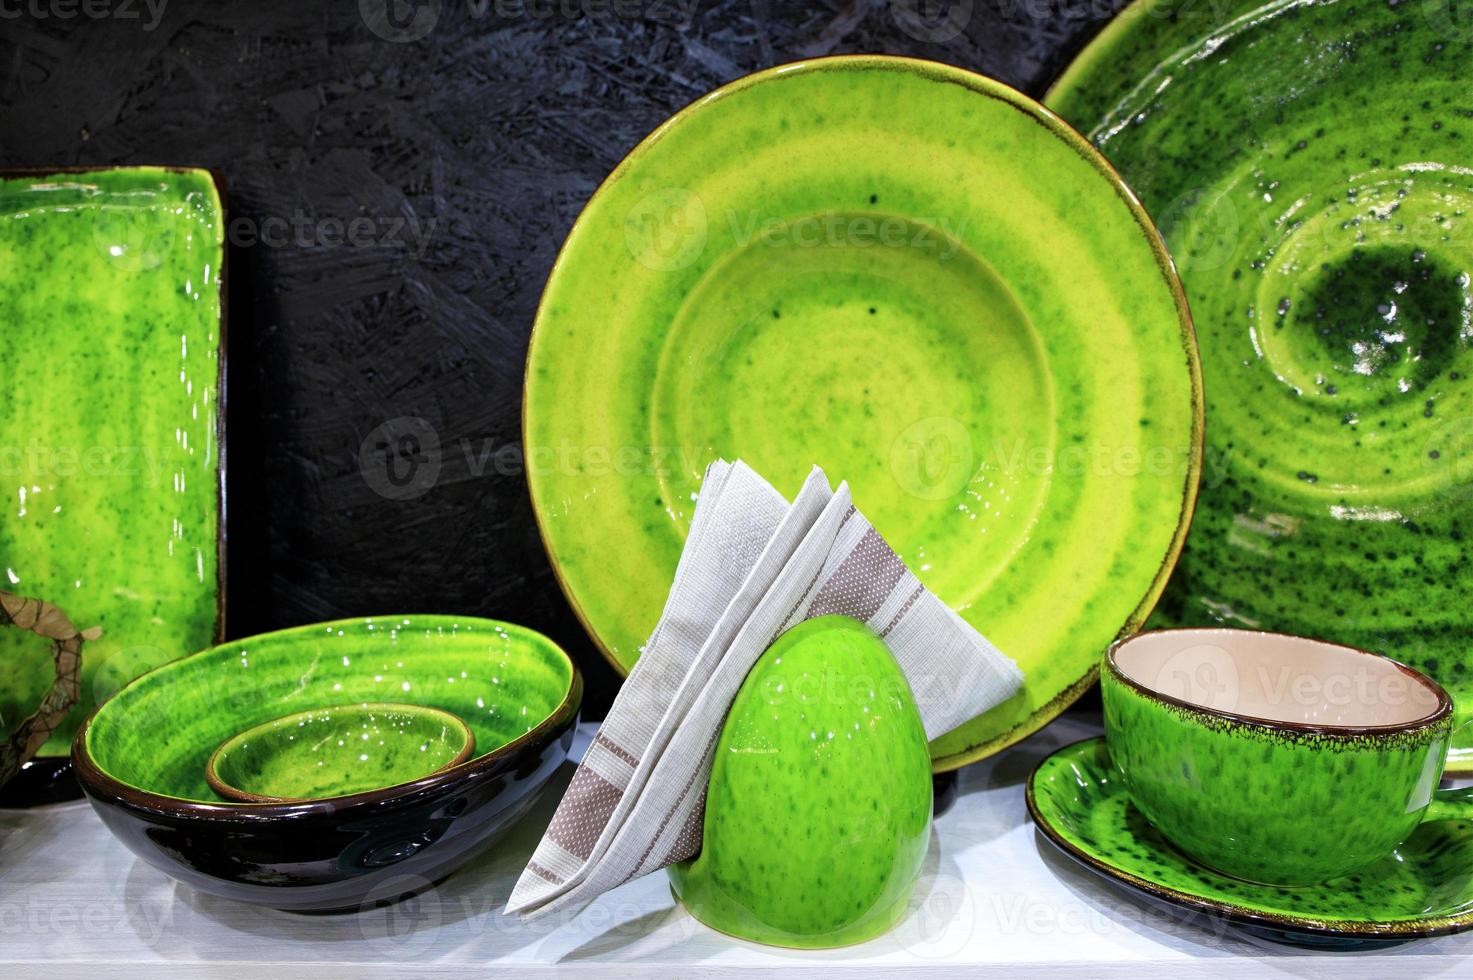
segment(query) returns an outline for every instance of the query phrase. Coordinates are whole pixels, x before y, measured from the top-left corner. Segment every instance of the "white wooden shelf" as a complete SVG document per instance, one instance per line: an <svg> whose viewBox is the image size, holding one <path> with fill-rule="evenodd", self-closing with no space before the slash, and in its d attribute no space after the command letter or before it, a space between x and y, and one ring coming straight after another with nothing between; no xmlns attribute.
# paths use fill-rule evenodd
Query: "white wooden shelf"
<svg viewBox="0 0 1473 980"><path fill-rule="evenodd" d="M1017 747L961 771L957 803L937 819L925 870L907 919L890 935L858 946L828 952L794 952L737 942L702 927L673 902L664 874L652 875L609 893L579 915L524 924L502 915L501 909L573 769L568 763L535 809L494 851L415 900L385 909L339 916L302 916L239 904L196 892L138 860L108 833L85 801L25 811L0 810L0 977L289 977L520 977L541 972L635 977L732 975L760 968L782 975L923 976L973 975L1006 977L1171 978L1275 973L1298 978L1473 977L1473 934L1428 940L1374 953L1309 952L1248 939L1215 920L1144 906L1062 856L1035 832L1024 806L1024 783L1033 766L1053 748L1099 732L1098 719L1068 716ZM576 754L594 729L584 724Z"/></svg>

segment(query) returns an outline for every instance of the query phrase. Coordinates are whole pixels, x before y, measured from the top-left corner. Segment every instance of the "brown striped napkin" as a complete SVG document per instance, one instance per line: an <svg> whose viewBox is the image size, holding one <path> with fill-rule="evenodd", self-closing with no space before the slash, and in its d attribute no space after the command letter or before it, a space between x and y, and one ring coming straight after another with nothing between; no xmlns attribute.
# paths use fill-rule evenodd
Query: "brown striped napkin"
<svg viewBox="0 0 1473 980"><path fill-rule="evenodd" d="M923 586L852 504L847 483L834 490L816 467L791 505L746 464L717 461L706 471L688 539L662 616L589 748L534 855L514 888L506 910L530 918L558 910L575 911L606 890L700 852L705 790L717 738L736 692L761 653L786 629L809 618L840 613L864 622L886 643L913 689L928 738L934 738L1011 697L1023 683L1018 667Z"/></svg>

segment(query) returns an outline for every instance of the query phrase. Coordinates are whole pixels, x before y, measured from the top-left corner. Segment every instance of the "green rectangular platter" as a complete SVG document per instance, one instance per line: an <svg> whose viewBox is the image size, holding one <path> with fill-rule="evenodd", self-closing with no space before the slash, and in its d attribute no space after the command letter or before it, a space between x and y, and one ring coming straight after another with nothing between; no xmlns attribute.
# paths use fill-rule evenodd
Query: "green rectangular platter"
<svg viewBox="0 0 1473 980"><path fill-rule="evenodd" d="M209 646L223 635L223 265L225 216L216 183L208 171L138 167L56 172L0 172L0 454L0 589L55 603L81 628L101 626L103 638L85 645L80 702L41 750L41 757L66 755L72 735L85 715L123 684L154 666ZM35 707L52 680L51 652L34 635L12 629L0 632L0 730L8 730Z"/></svg>

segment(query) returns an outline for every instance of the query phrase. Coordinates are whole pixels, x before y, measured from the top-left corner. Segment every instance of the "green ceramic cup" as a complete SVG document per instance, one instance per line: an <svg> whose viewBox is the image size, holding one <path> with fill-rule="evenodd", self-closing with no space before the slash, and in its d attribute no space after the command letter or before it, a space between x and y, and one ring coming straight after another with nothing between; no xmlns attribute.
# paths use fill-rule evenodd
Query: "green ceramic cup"
<svg viewBox="0 0 1473 980"><path fill-rule="evenodd" d="M1198 862L1228 875L1271 885L1309 885L1347 874L1391 853L1424 819L1473 818L1473 804L1464 792L1437 790L1452 726L1452 701L1435 681L1389 658L1344 646L1280 634L1224 629L1188 629L1142 633L1116 644L1107 653L1100 684L1110 753L1134 804L1166 838Z"/></svg>
<svg viewBox="0 0 1473 980"><path fill-rule="evenodd" d="M449 712L434 707L400 703L362 702L297 712L249 728L224 741L206 761L205 781L223 797L244 802L291 802L339 797L404 784L458 764L470 758L475 746L474 734L464 720Z"/></svg>

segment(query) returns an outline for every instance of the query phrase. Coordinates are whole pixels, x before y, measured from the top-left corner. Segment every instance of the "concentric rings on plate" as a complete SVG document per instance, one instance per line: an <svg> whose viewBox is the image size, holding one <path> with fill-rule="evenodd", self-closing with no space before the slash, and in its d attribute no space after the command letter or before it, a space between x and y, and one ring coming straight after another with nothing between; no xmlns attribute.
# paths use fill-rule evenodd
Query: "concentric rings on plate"
<svg viewBox="0 0 1473 980"><path fill-rule="evenodd" d="M524 427L532 499L554 567L576 611L614 664L627 672L660 613L684 542L703 470L714 457L741 458L790 495L813 464L851 485L857 505L922 580L1018 662L1027 680L1019 696L931 744L937 767L950 769L1013 743L1053 718L1091 683L1104 646L1149 613L1186 529L1199 468L1201 392L1189 315L1166 250L1129 189L1075 131L1013 89L956 68L906 59L862 55L787 65L740 80L686 108L639 145L594 195L564 244L544 294L529 352Z"/></svg>

